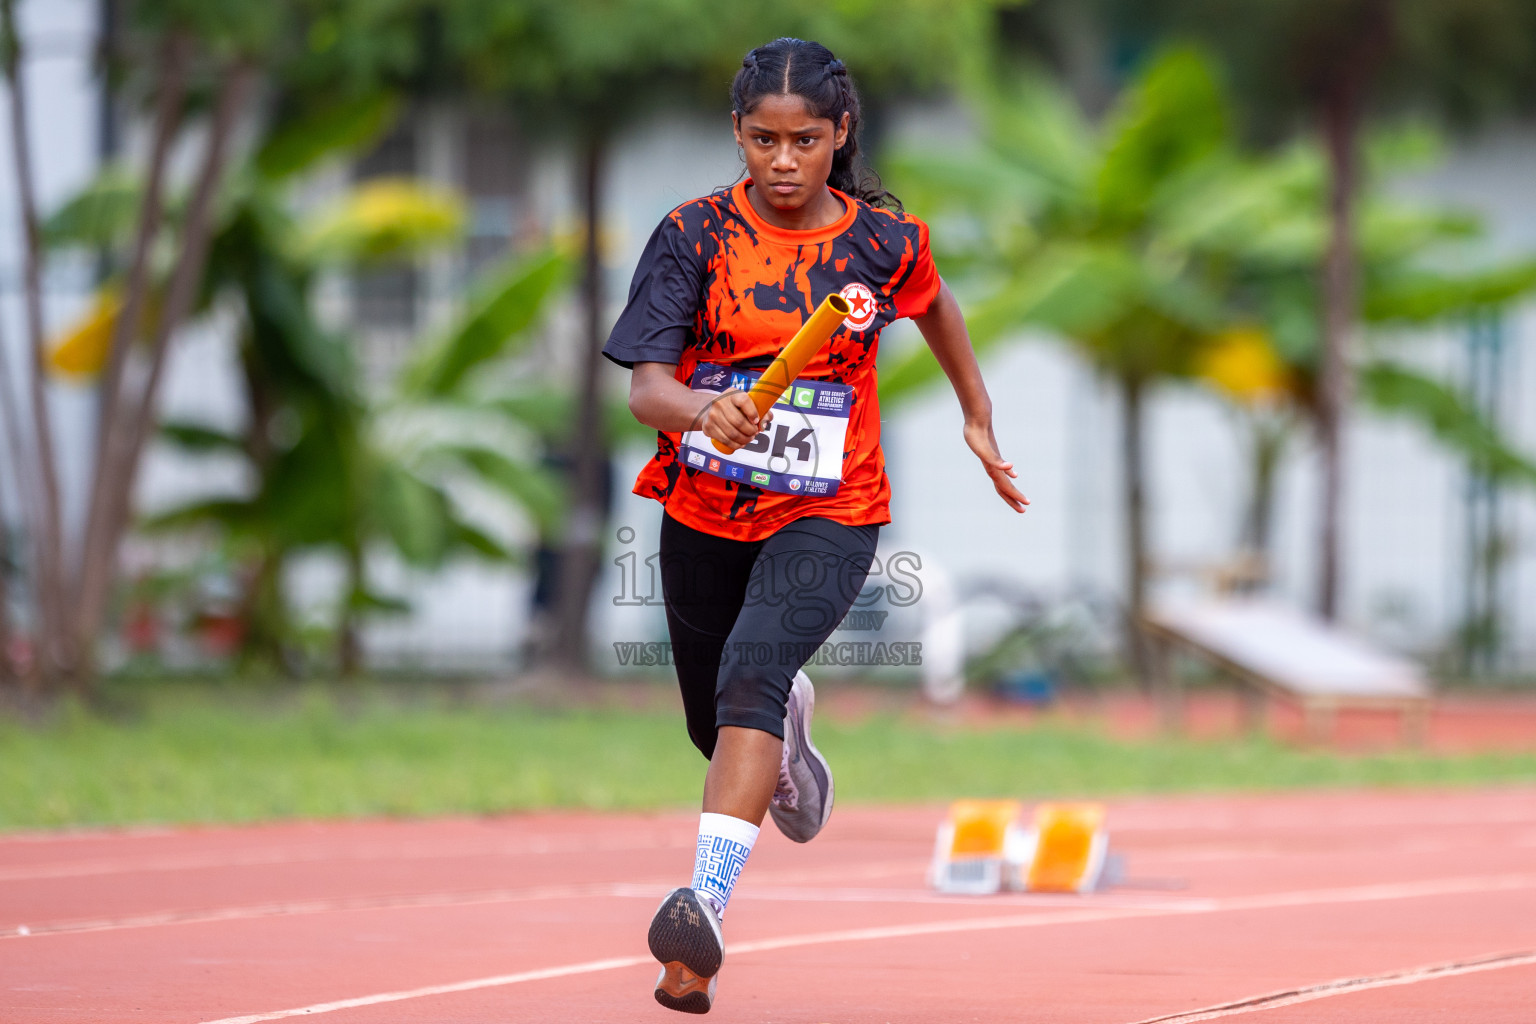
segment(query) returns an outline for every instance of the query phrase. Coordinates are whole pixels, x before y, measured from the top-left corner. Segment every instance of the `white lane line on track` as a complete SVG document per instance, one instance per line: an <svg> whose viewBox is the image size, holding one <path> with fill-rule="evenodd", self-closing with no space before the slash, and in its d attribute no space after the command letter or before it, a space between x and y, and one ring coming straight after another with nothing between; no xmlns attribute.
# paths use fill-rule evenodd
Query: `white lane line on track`
<svg viewBox="0 0 1536 1024"><path fill-rule="evenodd" d="M500 841L474 844L433 842L373 843L341 848L284 847L252 852L152 857L137 861L129 859L96 859L0 867L0 883L38 881L124 874L308 864L328 862L452 859L557 855L585 851L661 850L691 846L670 832L641 840L573 837L559 840ZM1297 852L1262 844L1247 846L1162 847L1138 851L1138 859L1202 861L1290 856ZM1317 829L1319 821L1280 823L1245 819L1185 821L1165 817L1154 825L1117 821L1115 832L1180 830L1194 827L1224 830L1285 828L1293 824ZM1536 811L1513 811L1487 816L1435 816L1433 822L1402 819L1387 824L1504 825L1536 819ZM1431 852L1475 844L1470 841L1433 840L1418 838L1400 845L1405 852ZM1536 832L1528 832L1512 840L1515 845L1536 845ZM1380 818L1357 823L1374 831L1384 823ZM175 834L168 830L143 833L159 839ZM1332 848L1309 851L1336 857L1338 850ZM1352 822L1329 820L1328 827L1348 827ZM1371 855L1381 855L1381 847L1370 847ZM0 837L0 850L10 840Z"/></svg>
<svg viewBox="0 0 1536 1024"><path fill-rule="evenodd" d="M813 887L755 886L735 897L742 902L824 902L924 904L961 908L1023 906L1043 908L1124 906L1161 908L1194 904L1204 905L1208 901L1201 897L1172 897L1139 893L1097 893L1086 896L1075 894L1011 893L982 896L944 894L928 889L885 889L850 887L817 888ZM651 899L665 893L667 887L648 884L620 884L612 886L612 895Z"/></svg>
<svg viewBox="0 0 1536 1024"><path fill-rule="evenodd" d="M177 925L354 911L485 905L548 899L612 896L654 898L674 886L675 879L668 881L536 886L518 889L501 889L288 901L230 907L156 911L118 918L31 922L0 925L0 940L124 930ZM764 872L753 876L760 883L815 881L831 873L843 880L888 877L895 875L921 876L928 866L927 859L872 863L849 869ZM954 902L956 898L936 896L923 889L915 894L941 902ZM893 900L897 902L916 902L920 900ZM793 893L784 899L798 898Z"/></svg>
<svg viewBox="0 0 1536 1024"><path fill-rule="evenodd" d="M573 898L633 898L656 900L673 886L670 881L544 886L512 889L310 900L205 909L173 910L112 919L47 922L8 926L0 935L0 941L170 926L359 911L478 906ZM759 886L737 898L743 901L792 901L927 904L961 907L978 903L973 897L941 895L925 889L828 888ZM1074 895L1014 894L985 898L985 905L1056 907L1082 904L1084 898ZM1162 906L1170 898L1131 893L1092 896L1094 905Z"/></svg>
<svg viewBox="0 0 1536 1024"><path fill-rule="evenodd" d="M1488 807L1467 807L1456 805L1429 808L1406 806L1362 809L1331 804L1297 807L1285 802L1244 804L1231 808L1184 807L1161 805L1150 808L1137 804L1109 805L1112 832L1169 832L1190 831L1283 832L1293 831L1374 830L1396 827L1425 829L1476 826L1501 826L1526 824L1536 821L1536 807L1528 798L1531 789L1525 787L1511 803Z"/></svg>
<svg viewBox="0 0 1536 1024"><path fill-rule="evenodd" d="M397 896L310 900L197 910L159 912L115 919L70 921L27 925L27 936L22 936L10 930L0 934L0 940L137 929L174 925L233 921L354 911L447 907L614 895L610 884L586 884L456 893L406 894ZM666 885L659 884L651 892L666 892Z"/></svg>
<svg viewBox="0 0 1536 1024"><path fill-rule="evenodd" d="M727 956L828 944L1105 921L1130 918L1151 918L1302 906L1330 905L1536 888L1536 875L1508 875L1436 880L1411 883L1314 890L1220 899L1196 899L1154 907L1124 907L1013 914L795 935L728 945ZM609 970L654 962L644 956L595 961L429 987L378 994L296 1008L209 1021L202 1024L248 1024L337 1010Z"/></svg>
<svg viewBox="0 0 1536 1024"><path fill-rule="evenodd" d="M537 856L593 851L620 852L691 847L692 841L684 842L671 835L658 836L648 841L637 841L632 838L610 839L574 837L566 841L540 840L478 844L409 843L356 846L339 849L280 848L249 853L151 858L142 861L122 860L94 860L0 868L0 882L32 881L122 874L323 863L330 861L375 861Z"/></svg>
<svg viewBox="0 0 1536 1024"><path fill-rule="evenodd" d="M668 889L668 881L611 882L442 893L424 893L292 901L219 908L162 911L112 919L93 919L6 925L0 933L0 941L174 926L350 912L480 906L572 898L654 898ZM773 886L758 885L740 897L745 901L922 904L958 907L973 903L974 897L943 895L928 890L845 887ZM1436 881L1426 891L1421 883L1385 883L1381 885L1244 897L1227 897L1222 904L1227 909L1264 909L1288 904L1307 905L1345 892L1344 903L1358 898L1379 899L1444 894L1449 882ZM1171 909L1208 906L1206 898L1157 896L1137 893L1107 893L1090 897L1095 907L1124 906L1146 909ZM1010 894L984 898L986 906L1080 907L1084 897L1040 894ZM1468 892L1485 891L1487 877L1467 878ZM1502 876L1517 880L1513 888L1522 888L1524 876Z"/></svg>
<svg viewBox="0 0 1536 1024"><path fill-rule="evenodd" d="M1414 984L1435 979L1521 966L1536 965L1536 952L1518 952L1419 967L1371 976L1339 979L1305 987L1264 994L1190 1011L1142 1020L1135 1024L1188 1024L1293 1005L1366 990Z"/></svg>
<svg viewBox="0 0 1536 1024"><path fill-rule="evenodd" d="M1345 791L1332 795L1324 805L1297 807L1283 796L1233 808L1229 807L1185 806L1178 800L1151 806L1142 798L1110 803L1115 832L1202 830L1214 831L1368 829L1399 826L1403 827L1505 825L1536 822L1536 805L1528 798L1536 795L1536 786L1501 786L1504 797L1488 806L1469 806L1461 793L1448 800L1433 796L1387 797L1396 805L1385 811L1377 810L1363 814L1357 809L1342 809L1335 804L1356 794ZM204 828L175 826L107 827L50 831L25 831L0 834L0 853L11 848L35 848L39 845L128 840L162 841L208 831ZM878 805L866 805L862 810L876 812L910 812L913 805L896 805L883 809ZM873 835L846 834L845 838L883 840L890 837L883 831ZM590 848L599 841L572 837L573 848ZM939 820L945 811L942 804L934 804L928 817ZM238 825L216 826L220 832L231 833L243 828ZM1371 800L1383 799L1379 792L1368 792ZM679 814L678 820L692 823L693 817ZM250 832L258 833L261 826L250 826ZM136 870L130 863L121 869ZM214 866L227 861L213 859ZM1428 802L1428 807L1411 805Z"/></svg>
<svg viewBox="0 0 1536 1024"><path fill-rule="evenodd" d="M1360 836L1358 845L1342 845L1335 836L1329 844L1300 849L1277 846L1272 836L1269 842L1249 845L1169 846L1136 849L1133 854L1138 865L1147 862L1181 864L1220 861L1315 857L1336 861L1342 856L1365 856L1380 858L1400 854L1440 853L1453 850L1486 848L1487 840L1482 836L1460 837L1454 839L1416 838L1383 845L1373 836Z"/></svg>
<svg viewBox="0 0 1536 1024"><path fill-rule="evenodd" d="M252 1024L295 1016L330 1012L379 1004L483 989L584 974L589 974L655 962L649 956L607 959L441 985L334 1001L296 1009L222 1019L215 1024Z"/></svg>

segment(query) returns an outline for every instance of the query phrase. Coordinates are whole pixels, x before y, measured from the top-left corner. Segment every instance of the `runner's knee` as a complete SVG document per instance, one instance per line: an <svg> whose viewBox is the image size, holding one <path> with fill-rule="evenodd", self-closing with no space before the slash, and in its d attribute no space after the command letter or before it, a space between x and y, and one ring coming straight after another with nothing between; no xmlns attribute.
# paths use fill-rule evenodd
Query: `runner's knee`
<svg viewBox="0 0 1536 1024"><path fill-rule="evenodd" d="M786 675L777 664L759 665L752 663L752 658L732 656L721 667L717 683L715 703L716 726L736 726L761 730L783 739L783 721L792 670Z"/></svg>

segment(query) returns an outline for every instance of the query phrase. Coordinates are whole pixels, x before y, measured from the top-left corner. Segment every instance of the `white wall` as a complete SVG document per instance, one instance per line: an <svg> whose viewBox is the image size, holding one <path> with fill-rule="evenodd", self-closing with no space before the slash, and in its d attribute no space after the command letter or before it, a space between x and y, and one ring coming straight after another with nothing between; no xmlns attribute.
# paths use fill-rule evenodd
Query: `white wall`
<svg viewBox="0 0 1536 1024"><path fill-rule="evenodd" d="M95 173L97 109L93 77L95 4L90 0L35 0L17 5L25 56L23 70L34 159L32 169L39 207L46 213L86 182ZM11 137L9 88L0 84L0 206L0 337L16 384L20 386L29 356L21 289L24 267L21 228ZM51 329L57 329L80 311L89 293L90 265L77 261L56 261L45 280L45 316ZM56 441L63 452L77 450L87 439L89 405L84 393L68 387L55 387L49 399ZM68 508L76 510L83 483L84 460L66 458L60 476ZM14 479L9 472L7 452L0 452L0 507L13 523L19 515Z"/></svg>

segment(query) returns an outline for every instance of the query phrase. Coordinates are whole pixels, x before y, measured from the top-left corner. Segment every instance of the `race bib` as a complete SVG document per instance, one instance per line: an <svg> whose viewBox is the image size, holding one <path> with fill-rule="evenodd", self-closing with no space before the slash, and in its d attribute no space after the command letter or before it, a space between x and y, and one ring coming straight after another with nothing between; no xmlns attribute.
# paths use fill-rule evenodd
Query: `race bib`
<svg viewBox="0 0 1536 1024"><path fill-rule="evenodd" d="M849 418L854 401L853 386L816 380L795 380L772 408L774 420L746 446L729 455L721 454L703 431L693 430L683 434L679 456L686 466L729 480L780 493L825 496L836 495L842 481L843 453ZM720 394L732 388L749 392L759 373L706 363L695 368L690 387L697 392Z"/></svg>

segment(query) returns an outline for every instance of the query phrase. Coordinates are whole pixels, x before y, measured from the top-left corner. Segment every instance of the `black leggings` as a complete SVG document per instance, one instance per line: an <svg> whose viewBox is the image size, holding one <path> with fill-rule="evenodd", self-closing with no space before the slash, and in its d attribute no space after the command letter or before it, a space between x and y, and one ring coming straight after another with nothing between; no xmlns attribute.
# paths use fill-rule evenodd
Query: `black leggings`
<svg viewBox="0 0 1536 1024"><path fill-rule="evenodd" d="M660 542L660 566L668 625L690 738L706 757L712 756L719 726L737 726L762 730L782 739L786 702L793 677L842 620L859 594L873 561L879 526L847 526L821 517L794 520L764 540L751 542L721 538L695 530L664 514Z"/></svg>

